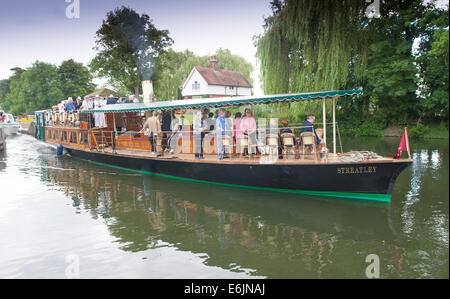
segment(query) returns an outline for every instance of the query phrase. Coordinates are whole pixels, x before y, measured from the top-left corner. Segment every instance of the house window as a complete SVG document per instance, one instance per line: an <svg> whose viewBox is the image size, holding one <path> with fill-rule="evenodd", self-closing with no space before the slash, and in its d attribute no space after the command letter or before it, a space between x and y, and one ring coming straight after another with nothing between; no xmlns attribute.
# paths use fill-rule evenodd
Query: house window
<svg viewBox="0 0 450 299"><path fill-rule="evenodd" d="M199 90L200 88L200 83L196 81L192 84L192 89L195 90Z"/></svg>
<svg viewBox="0 0 450 299"><path fill-rule="evenodd" d="M229 86L230 91L231 90L234 90L234 86Z"/></svg>

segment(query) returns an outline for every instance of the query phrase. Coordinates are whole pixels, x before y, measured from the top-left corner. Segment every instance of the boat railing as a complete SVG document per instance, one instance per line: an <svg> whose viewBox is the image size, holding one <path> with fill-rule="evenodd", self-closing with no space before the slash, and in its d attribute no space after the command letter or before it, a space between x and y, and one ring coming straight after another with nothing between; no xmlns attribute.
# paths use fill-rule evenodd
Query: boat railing
<svg viewBox="0 0 450 299"><path fill-rule="evenodd" d="M326 156L327 152L325 144L317 145L307 144L303 145L301 141L302 136L293 134L305 126L289 127L292 133L279 134L279 130L267 131L247 135L241 134L235 136L235 130L223 130L223 135L217 135L217 132L213 130L202 134L194 132L188 127L191 127L186 125L184 129L172 131L163 131L156 133L152 136L156 149L151 148L150 136L145 135L143 131L110 131L103 128L96 128L89 130L89 148L99 151L104 151L110 149L115 153L119 148L124 153L148 152L152 151L159 153L170 152L171 156L176 156L182 154L190 154L194 155L199 149L197 143L202 142L203 153L217 155L221 148L226 156L228 154L235 158L264 156L273 155L281 155L287 159L312 159L316 160ZM315 142L316 141L314 133L309 132Z"/></svg>
<svg viewBox="0 0 450 299"><path fill-rule="evenodd" d="M218 154L220 144L224 154L230 153L235 156L243 157L248 155L256 156L278 155L285 157L293 157L297 159L304 159L310 157L316 160L327 156L328 150L325 142L326 138L322 138L323 128L315 129L316 134L309 133L315 141L303 146L302 139L307 138L301 133L302 129L313 127L294 124L290 126L281 128L277 127L264 126L247 135L243 134L240 130L230 129L221 130L220 135L214 129L203 132L203 151L208 154ZM94 127L89 129L90 120L80 121L78 112L69 112L61 113L54 111L46 115L47 126L59 127L63 130L79 129L88 135L86 140L85 136L70 137L77 142L72 142L65 139L60 143L75 144L92 150L103 151L110 149L115 153L118 148L132 152L141 151L152 151L149 139L142 131L114 131L109 127ZM163 131L155 135L154 141L158 152L168 149L175 154L194 154L199 147L196 144L199 133L193 131L191 125L183 125L180 129L172 131ZM318 138L323 140L321 144L314 144ZM70 133L71 136L76 133ZM220 140L216 137L220 136Z"/></svg>

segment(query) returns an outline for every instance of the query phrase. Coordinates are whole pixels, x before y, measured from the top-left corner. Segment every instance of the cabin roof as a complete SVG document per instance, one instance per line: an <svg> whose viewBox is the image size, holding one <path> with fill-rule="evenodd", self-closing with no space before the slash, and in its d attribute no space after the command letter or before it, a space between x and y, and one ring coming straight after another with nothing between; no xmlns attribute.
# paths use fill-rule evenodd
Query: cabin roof
<svg viewBox="0 0 450 299"><path fill-rule="evenodd" d="M363 94L363 89L355 89L353 90L327 91L304 93L268 95L260 96L246 96L230 97L208 98L182 100L160 101L149 103L135 103L113 104L107 105L100 109L79 111L81 113L104 112L111 113L128 112L152 110L194 109L197 108L211 107L216 108L221 107L257 104L265 104L317 100L336 97L353 96Z"/></svg>

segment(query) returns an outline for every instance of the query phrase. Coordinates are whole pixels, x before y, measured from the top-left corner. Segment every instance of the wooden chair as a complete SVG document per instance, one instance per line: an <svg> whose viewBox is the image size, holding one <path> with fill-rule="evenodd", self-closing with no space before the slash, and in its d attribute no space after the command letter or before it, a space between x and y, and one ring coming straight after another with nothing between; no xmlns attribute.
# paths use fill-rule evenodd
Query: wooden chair
<svg viewBox="0 0 450 299"><path fill-rule="evenodd" d="M287 158L289 154L293 152L295 147L295 135L292 133L285 133L281 134L282 147L283 155L283 159L285 159Z"/></svg>
<svg viewBox="0 0 450 299"><path fill-rule="evenodd" d="M315 161L317 158L317 150L316 137L314 133L312 132L304 132L300 134L300 138L302 147L302 159L304 159L305 152L307 149L311 149L311 154L313 154Z"/></svg>
<svg viewBox="0 0 450 299"><path fill-rule="evenodd" d="M269 148L269 153L267 154L271 154L274 155L274 154L278 155L278 148L279 144L278 135L276 134L267 134L266 139L266 144L267 144Z"/></svg>
<svg viewBox="0 0 450 299"><path fill-rule="evenodd" d="M248 136L243 134L239 136L238 136L237 140L237 144L239 148L239 152L241 158L243 154L246 147L248 150Z"/></svg>
<svg viewBox="0 0 450 299"><path fill-rule="evenodd" d="M231 136L227 135L221 135L222 148L224 152L225 153L231 155L233 151L233 140Z"/></svg>

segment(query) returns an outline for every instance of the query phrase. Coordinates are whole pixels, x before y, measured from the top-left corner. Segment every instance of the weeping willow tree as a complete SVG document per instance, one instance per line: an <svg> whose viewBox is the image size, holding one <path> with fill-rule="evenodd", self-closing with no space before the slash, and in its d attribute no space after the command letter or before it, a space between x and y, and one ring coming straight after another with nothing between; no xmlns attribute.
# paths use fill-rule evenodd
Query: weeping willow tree
<svg viewBox="0 0 450 299"><path fill-rule="evenodd" d="M368 50L366 25L367 19L364 15L367 4L363 1L357 0L326 0L322 1L312 0L285 0L285 1L272 1L273 15L266 19L265 32L262 36L258 37L256 42L257 54L261 64L262 77L265 93L295 92L338 89L346 86L350 76L360 78L366 63Z"/></svg>
<svg viewBox="0 0 450 299"><path fill-rule="evenodd" d="M260 62L262 80L266 94L328 90L347 88L350 80L354 85L361 77L367 61L369 28L368 19L364 14L368 4L360 0L325 0L321 1L313 0L275 0L271 2L273 15L265 19L264 34L256 38L257 56ZM300 108L298 104L290 104L289 111L301 109L316 110L318 102L304 105Z"/></svg>

